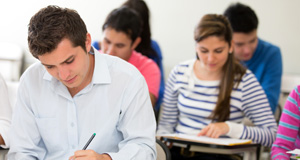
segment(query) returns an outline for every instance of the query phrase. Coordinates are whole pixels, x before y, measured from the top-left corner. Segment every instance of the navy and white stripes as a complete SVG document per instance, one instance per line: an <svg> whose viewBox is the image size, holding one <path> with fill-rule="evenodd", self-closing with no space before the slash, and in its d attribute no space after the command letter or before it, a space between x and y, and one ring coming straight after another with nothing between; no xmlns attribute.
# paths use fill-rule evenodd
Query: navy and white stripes
<svg viewBox="0 0 300 160"><path fill-rule="evenodd" d="M205 81L197 79L193 71L193 67L195 60L191 60L178 65L171 71L165 89L162 114L159 122L158 133L172 133L176 132L188 134L197 134L204 127L211 123L211 119L208 118L214 109L216 105L219 90L218 87L220 81ZM232 138L250 139L265 146L271 146L275 138L277 127L266 96L261 86L251 71L247 70L246 74L243 76L238 88L232 91L230 105L230 117L229 122L233 123L241 124L244 117L248 117L252 121L255 126L254 127L244 126L244 130L239 137L234 137Z"/></svg>

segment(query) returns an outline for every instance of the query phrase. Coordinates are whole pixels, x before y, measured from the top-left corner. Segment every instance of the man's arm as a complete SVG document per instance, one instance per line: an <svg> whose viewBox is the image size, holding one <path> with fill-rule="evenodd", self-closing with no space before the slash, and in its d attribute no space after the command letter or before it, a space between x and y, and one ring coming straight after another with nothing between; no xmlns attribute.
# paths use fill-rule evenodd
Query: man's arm
<svg viewBox="0 0 300 160"><path fill-rule="evenodd" d="M98 160L125 160L129 159L138 160L142 159L145 160L155 160L156 158L155 134L156 128L156 123L152 106L150 101L149 94L146 83L141 74L138 78L131 79L125 84L128 84L122 96L118 100L122 102L121 107L121 111L118 122L117 126L117 130L122 133L123 139L118 143L119 150L116 152L98 153L93 150L80 150L75 152L74 155L69 158L70 160L76 157L76 159L87 160L94 158Z"/></svg>
<svg viewBox="0 0 300 160"><path fill-rule="evenodd" d="M122 133L124 138L119 144L120 150L116 153L107 152L113 160L123 160L126 156L126 159L137 159L152 160L156 159L155 135L156 127L156 123L154 114L152 106L150 102L149 94L146 83L143 77L141 76L128 84L126 91L128 93L124 93L122 113L120 114L119 123L117 129Z"/></svg>
<svg viewBox="0 0 300 160"><path fill-rule="evenodd" d="M24 83L21 82L19 87L16 106L14 110L14 115L12 121L12 125L10 134L11 138L11 144L10 149L8 155L8 159L29 160L44 159L46 152L45 148L38 147L38 144L41 143L41 137L38 130L33 113L30 107L30 100L28 90L24 88Z"/></svg>
<svg viewBox="0 0 300 160"><path fill-rule="evenodd" d="M273 54L267 62L267 65L265 69L264 75L264 79L260 82L264 90L265 91L270 104L271 109L274 115L274 113L275 113L279 98L281 85L282 69L282 60L280 50L279 48L275 48L277 49L273 51L276 52Z"/></svg>

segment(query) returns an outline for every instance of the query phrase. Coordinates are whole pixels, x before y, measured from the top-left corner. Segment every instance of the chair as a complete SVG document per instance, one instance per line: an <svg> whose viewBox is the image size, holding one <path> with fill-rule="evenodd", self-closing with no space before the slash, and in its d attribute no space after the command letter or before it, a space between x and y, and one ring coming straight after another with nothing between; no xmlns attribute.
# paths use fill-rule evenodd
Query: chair
<svg viewBox="0 0 300 160"><path fill-rule="evenodd" d="M157 139L156 140L157 157L157 160L171 160L171 154L169 148L161 141Z"/></svg>
<svg viewBox="0 0 300 160"><path fill-rule="evenodd" d="M2 50L0 54L0 72L3 76L5 80L10 81L18 81L22 71L24 62L24 51L22 47L14 43L4 42L0 42L0 47Z"/></svg>

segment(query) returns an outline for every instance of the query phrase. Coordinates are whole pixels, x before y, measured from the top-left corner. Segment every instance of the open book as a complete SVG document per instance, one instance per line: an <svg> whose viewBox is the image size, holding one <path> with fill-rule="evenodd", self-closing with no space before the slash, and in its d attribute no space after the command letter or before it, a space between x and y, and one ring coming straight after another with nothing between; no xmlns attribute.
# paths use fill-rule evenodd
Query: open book
<svg viewBox="0 0 300 160"><path fill-rule="evenodd" d="M163 137L175 139L189 141L203 143L213 144L222 145L230 146L237 145L248 144L252 143L252 141L248 139L243 139L225 138L212 138L205 136L188 135L186 134L178 134L174 133L176 134L161 134L156 136L161 137Z"/></svg>

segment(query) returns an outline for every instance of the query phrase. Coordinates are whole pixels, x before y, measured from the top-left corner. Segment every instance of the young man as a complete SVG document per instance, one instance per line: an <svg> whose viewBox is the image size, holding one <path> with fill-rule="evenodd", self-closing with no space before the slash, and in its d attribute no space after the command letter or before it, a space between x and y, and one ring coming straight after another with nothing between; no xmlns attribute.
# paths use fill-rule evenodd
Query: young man
<svg viewBox="0 0 300 160"><path fill-rule="evenodd" d="M23 74L20 83L17 103L12 123L11 144L8 159L13 160L48 159L77 159L86 160L95 159L100 160L147 159L156 160L155 137L155 120L145 80L136 68L118 58L99 53L91 47L91 38L82 19L76 11L55 6L49 6L42 9L31 18L28 31L28 42L30 51L40 62L33 65ZM86 150L81 150L94 132L96 135Z"/></svg>
<svg viewBox="0 0 300 160"><path fill-rule="evenodd" d="M121 7L112 11L108 16L105 21L102 28L104 36L103 40L101 43L101 52L111 55L119 57L135 66L141 73L144 77L147 83L151 100L153 107L155 106L158 97L160 84L160 69L154 61L147 57L133 50L137 47L141 40L140 36L142 27L142 22L140 18L137 13L133 10L129 8L125 7Z"/></svg>
<svg viewBox="0 0 300 160"><path fill-rule="evenodd" d="M279 98L280 93L282 70L282 61L280 49L276 46L257 37L258 19L254 11L249 7L240 3L236 3L231 5L225 10L224 15L229 19L234 33L233 34L234 53L236 58L240 60L243 64L253 72L262 86L266 94L270 104L273 113L275 113Z"/></svg>

